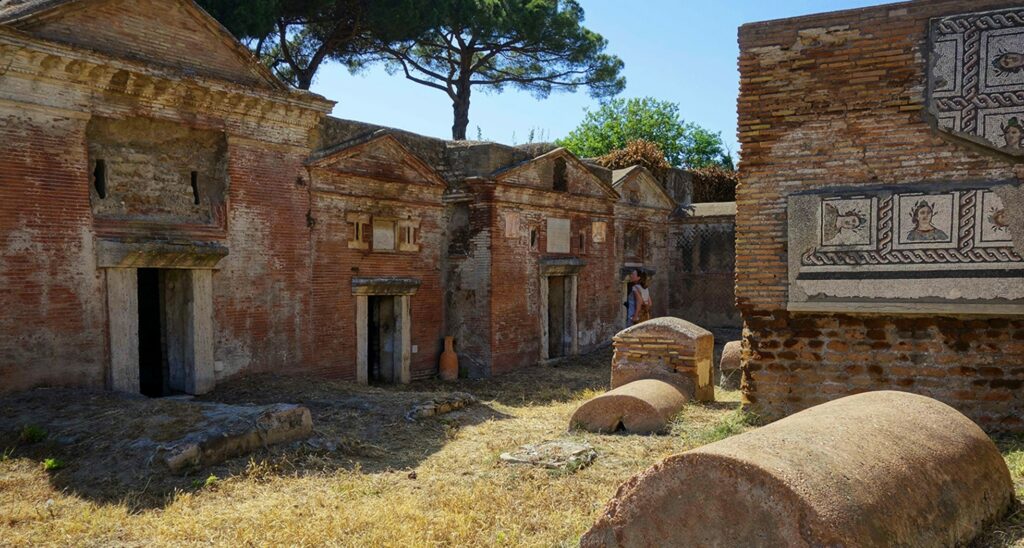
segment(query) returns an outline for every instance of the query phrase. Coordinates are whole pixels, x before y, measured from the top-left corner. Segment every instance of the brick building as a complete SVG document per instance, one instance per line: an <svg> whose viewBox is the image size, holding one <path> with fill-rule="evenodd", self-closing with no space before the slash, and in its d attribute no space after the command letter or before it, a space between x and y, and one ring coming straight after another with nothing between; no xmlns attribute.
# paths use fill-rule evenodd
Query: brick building
<svg viewBox="0 0 1024 548"><path fill-rule="evenodd" d="M358 382L405 382L434 375L438 343L444 336L442 270L442 254L447 233L442 196L447 185L438 174L390 134L380 131L317 153L309 160L313 263L311 293L317 366L327 371L347 370L354 361ZM355 324L354 338L350 325Z"/></svg>
<svg viewBox="0 0 1024 548"><path fill-rule="evenodd" d="M1020 140L1014 137L1023 111L1021 70L1006 53L1022 51L1024 14L1018 2L931 0L909 2L746 25L739 31L741 84L739 115L743 180L737 192L736 297L744 322L745 396L756 409L775 417L858 391L881 389L907 390L931 396L953 405L989 429L1024 429L1024 296Z"/></svg>
<svg viewBox="0 0 1024 548"><path fill-rule="evenodd" d="M632 269L647 273L650 278L650 294L653 305L652 316L664 316L668 313L671 289L675 289L676 273L672 273L669 267L669 259L676 251L669 237L670 222L676 208L676 203L666 192L661 182L645 168L638 166L614 171L612 175L613 187L621 194L616 207L616 245L620 277L623 281ZM620 325L626 325L626 308L620 306ZM618 291L625 301L627 287L624 281Z"/></svg>
<svg viewBox="0 0 1024 548"><path fill-rule="evenodd" d="M0 384L5 392L44 384L104 387L157 394L173 391L196 393L210 389L217 378L239 371L290 371L304 367L311 354L310 305L309 192L298 181L304 172L310 134L333 104L318 96L288 89L261 67L231 35L192 3L112 0L107 2L3 2L0 10L0 137L6 145L0 159L0 239L3 243L0 267Z"/></svg>
<svg viewBox="0 0 1024 548"><path fill-rule="evenodd" d="M622 277L627 266L655 270L656 312L664 313L670 302L670 216L677 204L643 168L614 173L586 164L561 148L446 141L327 116L334 103L314 94L290 89L265 70L227 31L189 0L0 1L0 134L5 144L0 171L0 392L57 384L158 394L207 392L220 380L243 372L314 373L362 382L408 382L434 375L444 335L455 335L464 375L487 376L598 348L624 326Z"/></svg>

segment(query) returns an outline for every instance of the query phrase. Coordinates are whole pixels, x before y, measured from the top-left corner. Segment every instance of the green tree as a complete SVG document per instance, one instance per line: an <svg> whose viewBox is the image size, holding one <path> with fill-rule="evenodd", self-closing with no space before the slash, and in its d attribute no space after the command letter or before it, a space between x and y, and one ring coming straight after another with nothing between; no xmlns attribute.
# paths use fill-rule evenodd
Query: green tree
<svg viewBox="0 0 1024 548"><path fill-rule="evenodd" d="M645 98L613 99L604 103L596 110L588 110L581 124L557 143L581 157L598 157L626 147L628 143L638 140L650 141L661 147L667 161L675 167L699 168L714 165L733 170L733 159L725 149L720 133L714 133L692 122L686 122L680 117L678 104L646 97Z"/></svg>
<svg viewBox="0 0 1024 548"><path fill-rule="evenodd" d="M553 91L586 88L597 98L614 96L624 89L625 81L621 74L623 63L618 57L605 53L607 42L602 36L582 26L584 12L576 0L437 0L429 3L434 11L421 19L431 21L431 29L412 39L378 43L377 48L391 72L400 72L409 80L446 93L452 102L453 112L452 138L459 140L466 138L472 91L475 86L499 92L507 86L531 92L538 98L545 98Z"/></svg>
<svg viewBox="0 0 1024 548"><path fill-rule="evenodd" d="M420 33L429 26L431 10L415 0L199 0L199 4L241 40L281 79L300 89L310 89L317 72L326 60L340 61L353 70L365 63L373 45L406 38Z"/></svg>

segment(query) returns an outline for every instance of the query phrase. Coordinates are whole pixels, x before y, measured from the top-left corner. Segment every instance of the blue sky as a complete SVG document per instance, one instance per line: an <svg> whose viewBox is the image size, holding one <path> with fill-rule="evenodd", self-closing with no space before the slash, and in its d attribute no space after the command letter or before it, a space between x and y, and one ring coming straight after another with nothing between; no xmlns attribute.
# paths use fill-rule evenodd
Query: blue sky
<svg viewBox="0 0 1024 548"><path fill-rule="evenodd" d="M651 0L579 0L586 13L585 25L609 40L609 51L624 59L627 88L621 97L650 96L679 103L683 117L721 134L725 143L735 154L738 150L735 136L738 83L737 60L737 28L743 23L887 3L874 0ZM375 67L353 76L337 64L323 67L312 90L338 102L334 116L392 126L427 135L450 138L452 121L451 102L444 93L412 82L399 75L388 75L382 67ZM585 108L597 105L585 92L552 94L547 100L537 100L528 93L511 90L498 94L475 89L470 112L469 138L476 138L478 126L484 139L511 144L527 142L532 129L535 140L552 140L565 135L580 122Z"/></svg>

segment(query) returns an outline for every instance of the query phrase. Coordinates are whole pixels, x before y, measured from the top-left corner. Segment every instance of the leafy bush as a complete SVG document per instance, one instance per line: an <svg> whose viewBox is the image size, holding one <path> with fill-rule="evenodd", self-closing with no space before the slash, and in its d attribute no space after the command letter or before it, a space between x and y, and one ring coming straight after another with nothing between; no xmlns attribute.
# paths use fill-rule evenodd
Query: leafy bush
<svg viewBox="0 0 1024 548"><path fill-rule="evenodd" d="M40 442L44 440L49 436L46 430L40 427L33 425L28 425L24 426L20 434L20 440L24 443L31 444Z"/></svg>
<svg viewBox="0 0 1024 548"><path fill-rule="evenodd" d="M592 158L602 156L616 150L626 148L629 142L640 139L656 143L664 153L663 158L674 167L695 168L716 165L729 169L733 168L733 159L726 149L720 135L691 122L684 121L680 116L678 104L649 97L627 99L613 99L601 104L597 110L588 110L582 122L564 138L555 142L578 156Z"/></svg>
<svg viewBox="0 0 1024 548"><path fill-rule="evenodd" d="M42 462L42 466L43 470L49 472L58 470L64 468L66 464L62 460L54 458L47 458Z"/></svg>

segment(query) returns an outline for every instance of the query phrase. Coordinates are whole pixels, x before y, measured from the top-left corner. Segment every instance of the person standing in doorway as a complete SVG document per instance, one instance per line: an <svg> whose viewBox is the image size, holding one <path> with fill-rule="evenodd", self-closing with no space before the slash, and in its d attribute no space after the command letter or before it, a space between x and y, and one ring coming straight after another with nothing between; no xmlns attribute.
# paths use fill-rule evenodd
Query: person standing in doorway
<svg viewBox="0 0 1024 548"><path fill-rule="evenodd" d="M627 309L627 327L633 325L634 323L633 319L636 314L638 301L634 290L638 285L640 281L639 273L637 269L631 269L628 275L627 282L627 298L624 305Z"/></svg>
<svg viewBox="0 0 1024 548"><path fill-rule="evenodd" d="M639 274L639 282L633 286L633 291L635 304L635 313L631 317L633 325L649 320L651 316L652 302L648 286L649 284L647 272Z"/></svg>

